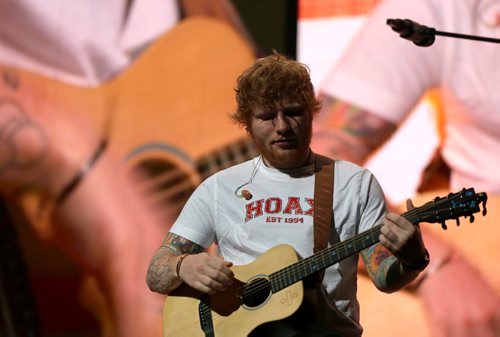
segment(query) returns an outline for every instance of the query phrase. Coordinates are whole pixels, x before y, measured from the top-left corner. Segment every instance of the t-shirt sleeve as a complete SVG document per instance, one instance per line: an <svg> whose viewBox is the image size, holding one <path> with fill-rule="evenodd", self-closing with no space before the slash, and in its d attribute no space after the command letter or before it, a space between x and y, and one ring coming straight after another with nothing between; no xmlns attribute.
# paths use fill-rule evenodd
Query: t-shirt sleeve
<svg viewBox="0 0 500 337"><path fill-rule="evenodd" d="M385 197L382 188L373 174L369 171L365 169L360 184L360 193L359 197L361 212L359 227L359 233L363 232L377 225L381 224L383 218L387 212Z"/></svg>
<svg viewBox="0 0 500 337"><path fill-rule="evenodd" d="M438 20L433 0L408 1L390 0L381 3L367 19L364 25L355 37L348 49L319 86L319 90L321 94L337 98L370 112L389 121L397 123L403 119L406 115L418 102L425 92L437 83L439 75L439 58L436 56L440 48L439 44L434 45L430 48L422 48L398 36L386 23L388 18L409 18L422 24L429 26L436 24Z"/></svg>
<svg viewBox="0 0 500 337"><path fill-rule="evenodd" d="M179 216L171 227L170 231L206 248L211 244L215 242L216 238L214 229L215 219L216 192L215 190L216 186L213 177L204 181L192 194L183 208Z"/></svg>

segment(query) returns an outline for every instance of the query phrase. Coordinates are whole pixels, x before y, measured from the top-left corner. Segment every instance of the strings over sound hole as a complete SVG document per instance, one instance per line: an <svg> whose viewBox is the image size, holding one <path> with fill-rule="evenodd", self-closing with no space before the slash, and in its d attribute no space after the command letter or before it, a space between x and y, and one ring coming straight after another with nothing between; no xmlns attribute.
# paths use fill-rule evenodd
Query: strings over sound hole
<svg viewBox="0 0 500 337"><path fill-rule="evenodd" d="M173 162L159 156L149 156L143 155L143 158L136 163L132 168L135 176L142 177L141 184L141 188L149 204L156 209L155 214L159 215L164 223L171 224L173 219L179 214L183 206L195 188L187 172L183 171Z"/></svg>
<svg viewBox="0 0 500 337"><path fill-rule="evenodd" d="M271 295L271 284L269 279L263 277L259 277L252 280L247 284L243 293L242 299L243 305L249 308L254 308L259 306L266 302Z"/></svg>

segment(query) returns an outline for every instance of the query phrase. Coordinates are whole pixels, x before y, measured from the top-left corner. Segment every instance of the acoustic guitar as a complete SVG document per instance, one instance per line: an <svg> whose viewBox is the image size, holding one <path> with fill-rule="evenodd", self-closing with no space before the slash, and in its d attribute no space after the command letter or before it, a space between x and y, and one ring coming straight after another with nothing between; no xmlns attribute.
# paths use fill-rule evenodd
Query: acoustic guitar
<svg viewBox="0 0 500 337"><path fill-rule="evenodd" d="M237 281L229 290L213 295L208 295L197 292L184 283L168 295L163 312L164 337L185 336L202 336L233 337L246 336L254 329L264 323L285 318L293 314L300 307L304 294L302 280L378 242L380 233L380 225L329 247L305 259L300 259L294 249L288 245L280 245L272 248L248 265L231 267ZM476 193L470 188L426 203L403 214L405 218L414 224L425 222L438 222L444 224L446 220L468 217L474 222L474 214L480 211L483 203L483 215L486 214L485 204L487 197L485 193ZM293 297L293 302L287 299Z"/></svg>
<svg viewBox="0 0 500 337"><path fill-rule="evenodd" d="M108 82L96 87L86 87L68 84L50 77L0 64L1 84L0 99L5 88L9 96L2 100L4 110L12 114L11 118L25 118L24 113L28 107L37 113L59 112L89 121L103 136L108 137L110 144L132 171L138 169L147 173L143 188L147 189L151 204L159 209L170 209L164 213L168 225L173 212L178 211L200 180L219 170L253 157L256 153L244 131L231 124L228 116L235 108L234 89L236 77L254 61L253 51L231 27L219 20L202 17L194 17L183 20L178 26L159 38L136 59L133 64ZM28 282L24 274L14 274L9 270L10 283L0 282L0 299L17 310L3 313L7 326L22 327L26 331L34 325L28 320L36 316L26 316L27 310L34 310L26 304L29 297L25 296L24 309L20 309L18 290ZM33 226L39 237L51 236L51 225L46 217L40 217L39 206L42 202L40 195L26 195L21 201L21 205L14 204ZM6 252L1 256L12 263L14 255L20 260L21 256ZM16 271L24 267L21 261L17 262ZM10 286L16 280L17 289ZM6 235L5 240L12 238Z"/></svg>
<svg viewBox="0 0 500 337"><path fill-rule="evenodd" d="M235 110L234 86L237 76L254 61L253 50L227 23L207 17L191 17L180 22L176 27L157 39L126 69L108 82L96 87L86 87L68 84L52 77L12 67L0 66L0 96L4 110L12 113L12 118L25 118L24 113L30 109L37 113L51 112L87 121L104 136L132 170L146 171L144 186L151 203L157 209L168 209L163 216L169 218L163 223L168 224L173 213L178 212L189 195L199 182L214 172L253 157L256 153L243 130L231 124L228 115ZM33 226L39 237L43 238L51 236L51 220L39 215L41 200L39 194L25 196L21 201L21 212ZM0 292L12 297L10 304L14 304L19 293L6 286ZM21 287L20 279L10 272L11 278ZM25 318L24 328L31 327ZM19 317L28 310L19 311Z"/></svg>
<svg viewBox="0 0 500 337"><path fill-rule="evenodd" d="M58 110L73 116L82 116L109 138L111 145L133 170L139 168L146 171L149 178L144 187L148 189L152 203L165 205L175 201L180 208L199 181L219 170L251 158L256 153L246 135L245 131L230 123L229 115L235 108L234 88L237 76L254 61L253 51L241 37L227 24L219 20L202 17L193 17L181 21L178 26L159 38L140 55L130 67L109 82L97 87L85 87L68 84L48 77L18 69L0 66L0 73L6 82L18 89L12 93L18 100L40 111ZM23 205L30 220L38 227L43 227L38 217L37 208L39 201L25 198ZM13 106L13 110L23 110Z"/></svg>

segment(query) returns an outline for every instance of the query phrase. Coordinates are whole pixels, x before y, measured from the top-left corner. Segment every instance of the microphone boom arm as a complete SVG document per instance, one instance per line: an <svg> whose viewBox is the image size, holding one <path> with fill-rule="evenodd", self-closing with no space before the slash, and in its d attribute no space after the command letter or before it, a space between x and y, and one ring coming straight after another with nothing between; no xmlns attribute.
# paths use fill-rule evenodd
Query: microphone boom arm
<svg viewBox="0 0 500 337"><path fill-rule="evenodd" d="M500 43L500 39L479 36L473 35L459 34L461 33L455 33L440 31L435 30L435 35L438 35L450 37L465 39L480 41L498 43Z"/></svg>
<svg viewBox="0 0 500 337"><path fill-rule="evenodd" d="M500 43L500 39L471 35L440 31L433 28L422 25L408 19L387 19L386 23L391 27L393 31L399 33L401 37L410 40L416 45L426 47L432 45L435 39L435 35L464 39L496 43Z"/></svg>

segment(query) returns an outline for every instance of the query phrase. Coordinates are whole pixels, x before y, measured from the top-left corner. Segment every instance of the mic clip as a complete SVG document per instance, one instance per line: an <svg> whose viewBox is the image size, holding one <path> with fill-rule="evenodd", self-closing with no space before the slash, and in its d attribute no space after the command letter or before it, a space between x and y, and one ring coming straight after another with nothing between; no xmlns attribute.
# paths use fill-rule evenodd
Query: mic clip
<svg viewBox="0 0 500 337"><path fill-rule="evenodd" d="M417 46L426 47L431 46L435 41L436 30L408 19L387 19L386 23L391 27L393 31L397 32L401 37L411 41Z"/></svg>

